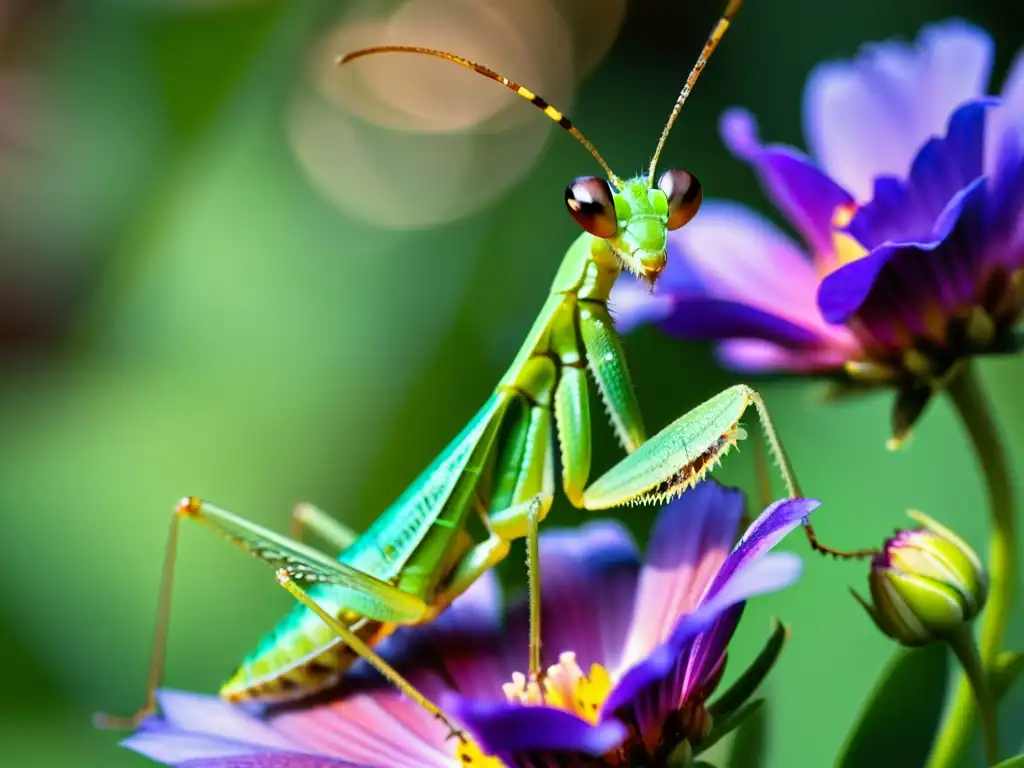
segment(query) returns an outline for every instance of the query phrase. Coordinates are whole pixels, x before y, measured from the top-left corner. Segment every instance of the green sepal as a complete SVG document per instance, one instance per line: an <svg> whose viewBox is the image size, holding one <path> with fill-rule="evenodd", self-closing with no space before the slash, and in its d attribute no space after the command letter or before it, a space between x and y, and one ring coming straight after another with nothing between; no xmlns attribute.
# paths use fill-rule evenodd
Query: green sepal
<svg viewBox="0 0 1024 768"><path fill-rule="evenodd" d="M1024 669L1024 653L1016 651L1003 651L995 659L990 675L990 684L993 697L997 702L1008 692L1017 678Z"/></svg>
<svg viewBox="0 0 1024 768"><path fill-rule="evenodd" d="M846 740L836 764L837 768L860 768L871 765L889 765L912 766L925 764L942 711L947 687L948 657L946 645L941 642L920 648L898 649L884 671Z"/></svg>
<svg viewBox="0 0 1024 768"><path fill-rule="evenodd" d="M768 722L768 707L767 702L762 707L752 712L740 725L734 732L728 756L724 764L725 768L760 768L766 763L767 739L769 731Z"/></svg>
<svg viewBox="0 0 1024 768"><path fill-rule="evenodd" d="M733 683L727 690L723 692L709 708L709 712L716 723L727 718L745 704L767 675L777 660L788 637L788 629L777 620L773 620L773 629L763 648L748 667Z"/></svg>
<svg viewBox="0 0 1024 768"><path fill-rule="evenodd" d="M727 735L741 727L747 719L760 709L764 703L764 699L754 699L747 702L720 721L715 721L707 736L694 750L695 755L705 752Z"/></svg>

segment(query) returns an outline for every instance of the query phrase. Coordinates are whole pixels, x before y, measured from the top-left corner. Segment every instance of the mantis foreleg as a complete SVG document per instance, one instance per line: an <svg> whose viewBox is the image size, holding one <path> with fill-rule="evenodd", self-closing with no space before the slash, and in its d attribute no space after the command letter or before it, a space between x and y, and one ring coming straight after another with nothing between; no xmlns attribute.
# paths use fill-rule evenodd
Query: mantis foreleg
<svg viewBox="0 0 1024 768"><path fill-rule="evenodd" d="M740 418L749 405L755 404L769 438L768 442L779 464L789 495L795 495L797 485L784 453L780 449L770 421L757 393L745 385L736 385L711 398L670 424L599 478L583 493L583 507L594 510L627 504L658 503L671 499L696 484L745 433L739 423Z"/></svg>
<svg viewBox="0 0 1024 768"><path fill-rule="evenodd" d="M620 340L606 306L603 302L581 300L579 311L580 332L591 370L619 440L625 450L630 454L645 442L646 434L636 396L626 364Z"/></svg>

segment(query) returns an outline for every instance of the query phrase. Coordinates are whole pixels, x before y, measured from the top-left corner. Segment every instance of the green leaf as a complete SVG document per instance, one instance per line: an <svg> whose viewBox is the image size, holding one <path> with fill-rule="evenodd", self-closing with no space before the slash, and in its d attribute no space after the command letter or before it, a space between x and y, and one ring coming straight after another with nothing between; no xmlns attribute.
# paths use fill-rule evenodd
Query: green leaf
<svg viewBox="0 0 1024 768"><path fill-rule="evenodd" d="M1007 759L993 766L993 768L1024 768L1024 752L1013 757Z"/></svg>
<svg viewBox="0 0 1024 768"><path fill-rule="evenodd" d="M752 712L735 730L729 754L725 764L726 768L760 768L765 764L766 756L766 746L769 729L768 724L768 709L766 704Z"/></svg>
<svg viewBox="0 0 1024 768"><path fill-rule="evenodd" d="M738 728L765 703L763 699L756 699L747 702L737 710L720 721L716 721L705 740L694 750L694 754L700 754L706 751L727 735Z"/></svg>
<svg viewBox="0 0 1024 768"><path fill-rule="evenodd" d="M788 635L788 629L775 619L772 632L761 651L751 664L737 679L708 709L715 722L726 719L749 699L764 679L777 660Z"/></svg>
<svg viewBox="0 0 1024 768"><path fill-rule="evenodd" d="M1024 653L1016 651L1004 651L996 657L990 676L992 693L997 701L1003 698L1012 686L1016 679L1024 669Z"/></svg>
<svg viewBox="0 0 1024 768"><path fill-rule="evenodd" d="M846 742L836 765L842 768L860 768L867 765L923 765L926 761L941 713L946 692L948 672L948 658L945 644L937 643L918 649L899 649L883 673Z"/></svg>

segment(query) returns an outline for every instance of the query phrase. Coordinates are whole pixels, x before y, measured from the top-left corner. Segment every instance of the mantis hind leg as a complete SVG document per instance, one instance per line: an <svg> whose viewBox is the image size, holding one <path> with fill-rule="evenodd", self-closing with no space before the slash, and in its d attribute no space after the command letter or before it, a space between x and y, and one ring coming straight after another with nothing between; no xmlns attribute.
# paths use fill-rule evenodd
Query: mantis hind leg
<svg viewBox="0 0 1024 768"><path fill-rule="evenodd" d="M451 718L390 665L353 631L323 609L292 578L287 569L282 568L277 571L278 583L299 602L319 616L331 630L337 634L346 645L375 668L386 679L402 693L414 701L444 723L452 735L465 743L466 737L454 724Z"/></svg>
<svg viewBox="0 0 1024 768"><path fill-rule="evenodd" d="M322 582L346 587L352 603L349 608L369 618L384 622L413 623L427 614L427 607L422 600L370 575L330 558L316 550L194 497L187 497L178 504L171 522L159 593L154 645L151 653L144 705L130 717L116 717L100 713L95 718L97 726L106 729L132 729L156 711L156 691L161 682L165 655L180 519L187 518L203 523L240 549L276 568L285 570L293 577L313 583Z"/></svg>
<svg viewBox="0 0 1024 768"><path fill-rule="evenodd" d="M162 680L168 630L180 516L176 513L172 519L167 539L158 603L154 642L151 652L147 677L145 700L143 706L130 716L115 716L104 713L96 713L93 718L95 727L106 730L133 730L144 720L155 713L157 708L156 692Z"/></svg>

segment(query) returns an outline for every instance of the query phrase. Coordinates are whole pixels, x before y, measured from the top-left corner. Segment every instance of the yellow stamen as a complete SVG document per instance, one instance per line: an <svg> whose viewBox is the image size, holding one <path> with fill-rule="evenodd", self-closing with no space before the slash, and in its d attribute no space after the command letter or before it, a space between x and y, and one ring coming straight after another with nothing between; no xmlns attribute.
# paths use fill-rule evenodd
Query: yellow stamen
<svg viewBox="0 0 1024 768"><path fill-rule="evenodd" d="M503 691L510 702L526 705L545 705L565 710L595 724L601 709L612 688L612 680L607 670L599 664L592 664L588 675L579 667L574 652L564 652L559 657L559 663L549 667L542 684L535 680L529 680L520 672L513 673L511 682L503 685Z"/></svg>

